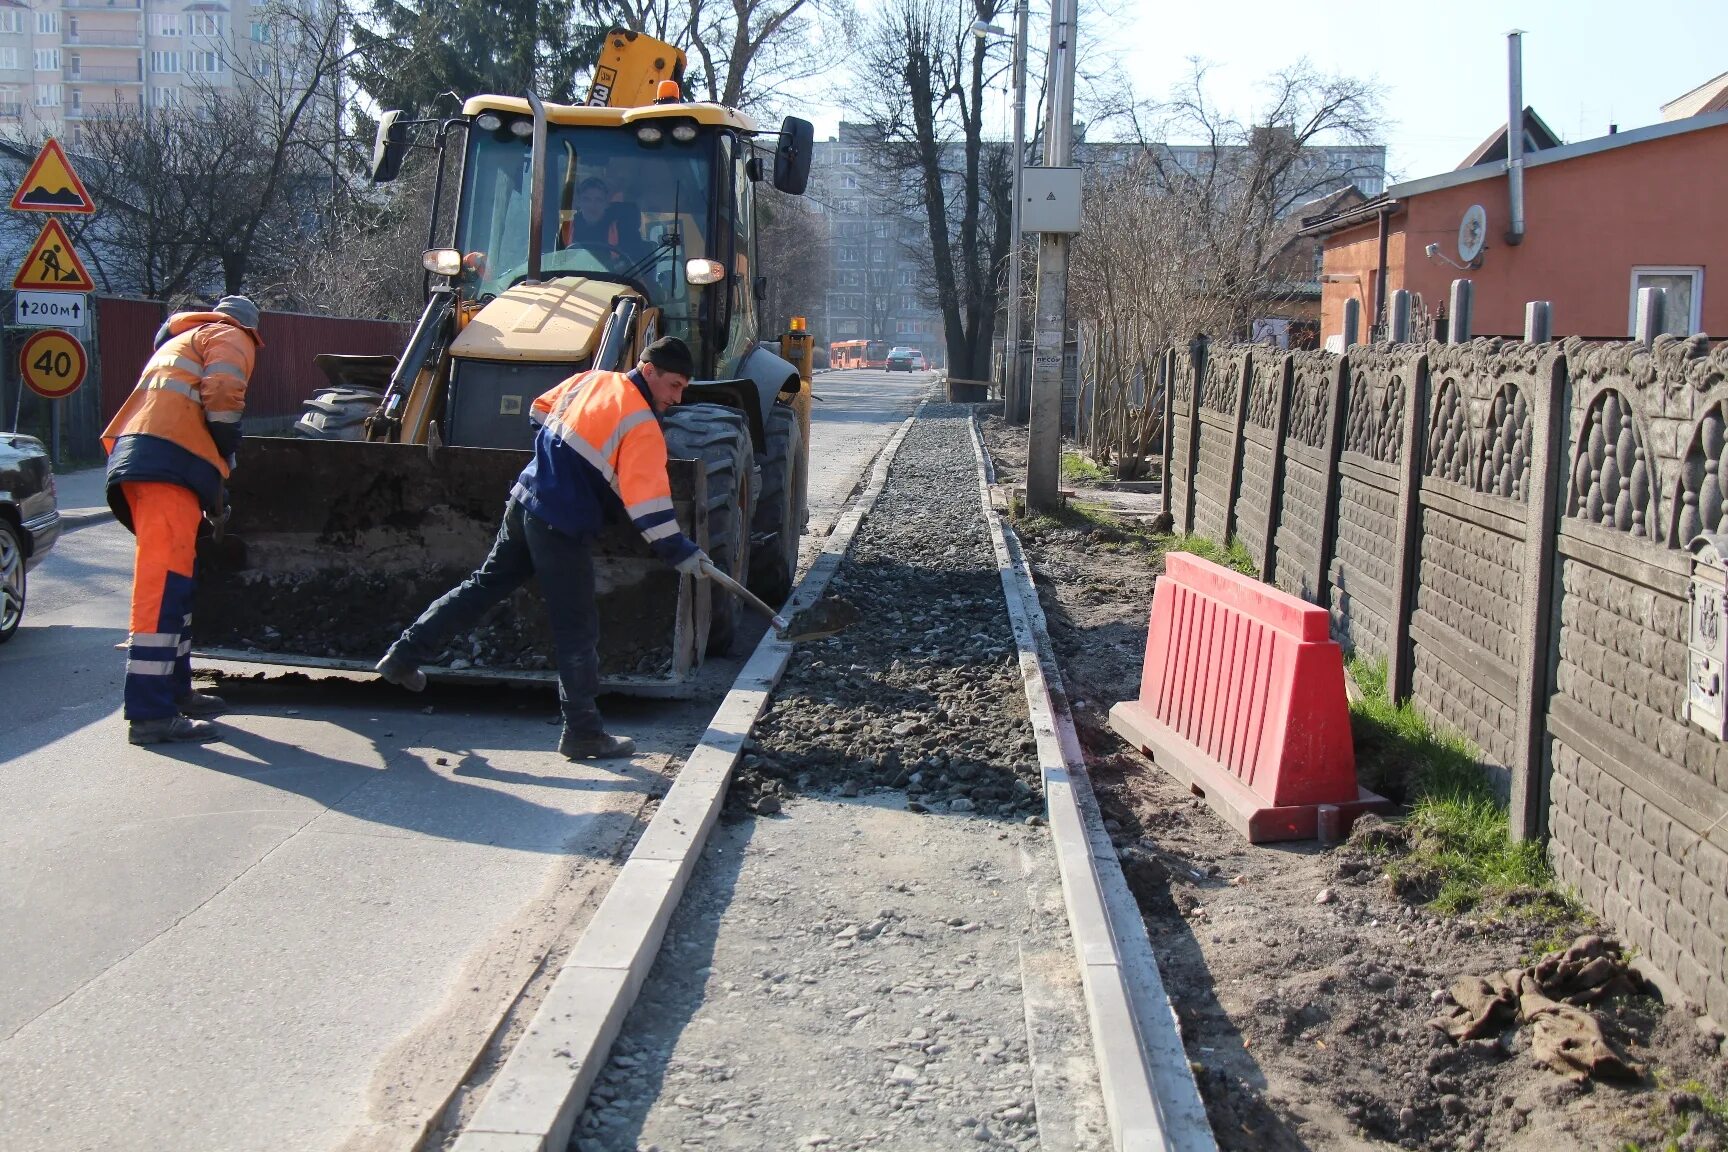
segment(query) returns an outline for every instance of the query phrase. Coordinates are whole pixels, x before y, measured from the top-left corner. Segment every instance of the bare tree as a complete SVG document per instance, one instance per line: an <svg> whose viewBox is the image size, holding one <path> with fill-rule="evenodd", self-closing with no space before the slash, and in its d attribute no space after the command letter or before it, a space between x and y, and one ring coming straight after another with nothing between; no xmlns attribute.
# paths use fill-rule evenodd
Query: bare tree
<svg viewBox="0 0 1728 1152"><path fill-rule="evenodd" d="M784 195L763 184L757 190L759 273L767 278L769 295L762 313L764 335L787 331L792 315L807 316L820 307L829 281L830 254L827 231L822 219L802 198Z"/></svg>
<svg viewBox="0 0 1728 1152"><path fill-rule="evenodd" d="M582 0L581 11L599 30L611 24L647 33L684 49L691 59L686 81L703 99L742 109L771 110L783 101L789 87L831 71L834 61L820 50L818 29L830 39L844 43L857 22L850 0Z"/></svg>
<svg viewBox="0 0 1728 1152"><path fill-rule="evenodd" d="M1380 89L1372 83L1349 77L1324 75L1304 60L1267 78L1264 102L1248 122L1224 113L1206 92L1206 66L1195 60L1189 76L1166 101L1134 109L1130 116L1152 186L1198 226L1211 266L1205 281L1192 287L1225 301L1228 315L1216 335L1245 336L1254 309L1277 296L1275 260L1291 239L1290 216L1294 207L1367 176L1383 176L1382 163L1344 146L1368 144L1381 130ZM1195 141L1190 147L1164 141Z"/></svg>
<svg viewBox="0 0 1728 1152"><path fill-rule="evenodd" d="M87 178L103 209L87 227L91 250L124 265L143 293L167 300L201 293L217 280L229 294L272 281L301 256L321 214L328 211L342 183L331 134L335 118L329 105L340 96L335 81L344 58L345 18L340 6L294 7L282 2L255 11L254 36L237 46L226 39L192 42L193 50L209 52L235 80L231 87L205 82L190 87L188 106L154 107L117 104L86 120L82 153L89 158Z"/></svg>
<svg viewBox="0 0 1728 1152"><path fill-rule="evenodd" d="M875 192L886 203L923 225L929 247L921 253L930 278L925 288L942 312L948 363L953 377L977 379L987 374L1000 290L998 270L1007 254L1011 166L1001 145L987 145L982 137L987 45L970 31L974 20L994 21L1004 8L1000 0L970 0L962 5L935 0L887 0L872 19L863 40L855 102L864 113L872 138L872 154L883 176Z"/></svg>
<svg viewBox="0 0 1728 1152"><path fill-rule="evenodd" d="M1133 106L1125 113L1136 138L1127 144L1089 145L1086 150L1088 182L1082 231L1074 247L1069 312L1086 326L1084 386L1090 391L1092 423L1084 432L1094 456L1132 474L1160 431L1152 397L1162 349L1202 334L1245 339L1255 313L1285 301L1293 276L1294 208L1381 170L1371 152L1326 146L1366 144L1379 129L1379 93L1371 83L1321 75L1304 61L1269 79L1265 106L1248 123L1227 116L1208 98L1202 65L1163 103Z"/></svg>

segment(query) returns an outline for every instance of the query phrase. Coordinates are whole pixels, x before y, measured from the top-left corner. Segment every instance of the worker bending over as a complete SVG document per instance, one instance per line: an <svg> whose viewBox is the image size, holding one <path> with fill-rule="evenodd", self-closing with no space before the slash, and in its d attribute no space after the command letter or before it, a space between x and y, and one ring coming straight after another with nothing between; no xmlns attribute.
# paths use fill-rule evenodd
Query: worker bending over
<svg viewBox="0 0 1728 1152"><path fill-rule="evenodd" d="M463 583L429 606L392 646L376 667L382 678L412 691L422 691L427 680L419 665L438 656L448 638L471 629L487 611L536 574L548 610L558 673L564 727L557 750L569 759L620 757L634 752L634 741L605 733L595 700L599 688L598 619L590 545L613 512L622 509L660 558L684 573L700 578L707 557L676 525L667 470L667 447L656 417L680 402L695 366L684 341L666 336L650 344L636 368L628 373L593 371L579 373L534 400L530 414L537 427L533 456L511 491L500 530L488 558Z"/></svg>
<svg viewBox="0 0 1728 1152"><path fill-rule="evenodd" d="M101 436L108 459L106 497L117 518L136 535L136 554L123 708L131 744L218 740L220 731L205 719L226 709L221 698L191 690L190 653L196 541L201 518L224 515L224 488L239 441L247 388L259 345L257 307L244 296L227 296L211 310L173 314L157 333L157 348L129 397Z"/></svg>

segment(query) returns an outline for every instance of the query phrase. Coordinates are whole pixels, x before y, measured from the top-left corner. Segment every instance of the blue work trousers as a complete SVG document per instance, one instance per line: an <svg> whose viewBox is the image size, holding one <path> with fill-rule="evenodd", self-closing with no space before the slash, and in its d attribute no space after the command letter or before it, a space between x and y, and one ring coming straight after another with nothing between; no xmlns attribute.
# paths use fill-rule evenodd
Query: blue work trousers
<svg viewBox="0 0 1728 1152"><path fill-rule="evenodd" d="M578 738L600 735L604 728L594 700L599 690L598 632L599 622L595 599L593 563L588 543L559 532L511 498L491 551L479 569L426 609L397 642L397 648L422 663L435 659L450 637L469 631L487 611L537 574L549 617L558 675L560 698L566 733Z"/></svg>

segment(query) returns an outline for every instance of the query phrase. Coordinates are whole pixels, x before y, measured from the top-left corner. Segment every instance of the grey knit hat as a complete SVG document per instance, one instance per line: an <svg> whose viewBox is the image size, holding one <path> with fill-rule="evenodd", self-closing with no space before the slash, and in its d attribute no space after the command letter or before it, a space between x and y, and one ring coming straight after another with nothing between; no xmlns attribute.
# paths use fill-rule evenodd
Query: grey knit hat
<svg viewBox="0 0 1728 1152"><path fill-rule="evenodd" d="M240 295L224 296L214 307L212 311L228 316L245 328L257 330L260 320L259 308L248 298Z"/></svg>

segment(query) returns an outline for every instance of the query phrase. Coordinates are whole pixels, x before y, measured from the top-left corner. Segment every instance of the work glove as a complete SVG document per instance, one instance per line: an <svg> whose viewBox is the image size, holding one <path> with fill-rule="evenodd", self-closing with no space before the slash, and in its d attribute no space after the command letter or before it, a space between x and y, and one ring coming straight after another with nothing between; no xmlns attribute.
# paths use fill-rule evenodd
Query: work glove
<svg viewBox="0 0 1728 1152"><path fill-rule="evenodd" d="M704 551L698 549L690 555L675 565L677 571L697 579L706 578L702 567L709 562L709 558Z"/></svg>

